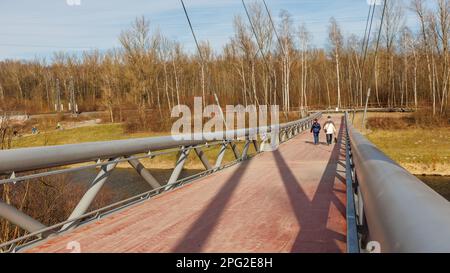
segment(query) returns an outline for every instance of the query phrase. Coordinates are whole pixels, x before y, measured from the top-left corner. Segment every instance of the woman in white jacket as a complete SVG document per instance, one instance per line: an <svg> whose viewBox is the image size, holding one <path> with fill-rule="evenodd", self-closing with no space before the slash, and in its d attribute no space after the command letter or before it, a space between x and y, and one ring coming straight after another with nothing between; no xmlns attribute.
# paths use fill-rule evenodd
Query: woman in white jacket
<svg viewBox="0 0 450 273"><path fill-rule="evenodd" d="M333 134L336 134L336 128L332 120L331 121L331 116L328 116L328 120L327 121L324 125L324 130L326 134L327 143L328 145L332 144L333 136Z"/></svg>

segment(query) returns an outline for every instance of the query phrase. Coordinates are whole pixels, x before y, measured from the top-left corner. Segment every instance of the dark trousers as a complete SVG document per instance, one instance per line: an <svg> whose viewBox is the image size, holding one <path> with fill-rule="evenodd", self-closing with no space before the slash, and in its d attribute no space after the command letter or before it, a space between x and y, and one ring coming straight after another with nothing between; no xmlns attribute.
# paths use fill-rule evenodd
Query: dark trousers
<svg viewBox="0 0 450 273"><path fill-rule="evenodd" d="M332 142L333 134L326 134L327 142L327 144L332 144Z"/></svg>
<svg viewBox="0 0 450 273"><path fill-rule="evenodd" d="M319 144L319 133L314 133L314 144Z"/></svg>

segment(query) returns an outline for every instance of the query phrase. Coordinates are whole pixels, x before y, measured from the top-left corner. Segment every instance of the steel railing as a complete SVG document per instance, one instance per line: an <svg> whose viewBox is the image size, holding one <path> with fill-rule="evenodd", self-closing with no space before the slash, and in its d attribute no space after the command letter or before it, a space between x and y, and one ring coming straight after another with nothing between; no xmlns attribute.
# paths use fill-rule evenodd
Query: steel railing
<svg viewBox="0 0 450 273"><path fill-rule="evenodd" d="M352 187L347 202L352 202L354 197L354 204L347 204L347 213L354 207L358 233L357 239L361 250L372 252L450 252L450 203L437 193L387 156L361 134L350 124L346 112L347 150L347 180L347 185ZM347 224L356 222L347 216ZM351 238L352 248L355 242L354 233ZM354 227L349 227L354 231Z"/></svg>
<svg viewBox="0 0 450 273"><path fill-rule="evenodd" d="M347 240L347 253L359 253L360 251L358 234L357 229L357 224L355 204L355 192L354 190L356 186L354 183L354 167L351 149L349 131L349 122L346 113L345 118L345 155L346 177L346 194L347 198L346 207Z"/></svg>
<svg viewBox="0 0 450 273"><path fill-rule="evenodd" d="M52 234L69 230L81 224L97 219L117 210L147 199L161 193L175 188L250 158L249 149L251 144L255 147L256 154L269 149L274 145L288 140L311 126L313 119L321 117L322 113L316 113L306 118L278 125L227 131L221 132L189 135L189 137L171 136L99 142L6 150L0 151L0 174L7 175L6 179L0 180L0 184L21 182L37 178L95 168L101 169L66 221L48 227L12 206L0 200L0 216L29 232L25 236L0 245L0 251L14 251L25 243L29 244L42 239ZM87 210L115 167L122 162L128 162L153 189L149 191L90 212ZM139 160L145 158L152 158L170 153L179 153L178 159L166 184L156 179L142 164ZM205 170L194 175L180 179L181 172L191 151L193 151L204 166ZM220 146L214 165L210 163L203 150L213 146ZM231 149L236 160L223 164L226 149ZM237 145L238 141L244 143L242 153L238 150ZM82 166L72 166L73 164L91 162L96 163ZM27 173L31 171L39 171L31 174Z"/></svg>

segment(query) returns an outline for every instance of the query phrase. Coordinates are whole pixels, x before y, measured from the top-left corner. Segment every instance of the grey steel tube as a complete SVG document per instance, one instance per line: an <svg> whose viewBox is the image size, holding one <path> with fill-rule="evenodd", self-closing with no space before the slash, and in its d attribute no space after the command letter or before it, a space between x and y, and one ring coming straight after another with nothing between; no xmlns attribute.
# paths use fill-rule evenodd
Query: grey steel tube
<svg viewBox="0 0 450 273"><path fill-rule="evenodd" d="M180 154L179 158L176 163L176 165L167 183L167 185L170 185L176 183L184 167L184 165L187 159L190 152L190 149L186 149L188 150L182 150Z"/></svg>
<svg viewBox="0 0 450 273"><path fill-rule="evenodd" d="M130 164L146 182L154 189L161 187L161 186L157 180L143 165L139 160L135 159L132 159L128 161Z"/></svg>
<svg viewBox="0 0 450 273"><path fill-rule="evenodd" d="M95 142L54 146L39 147L4 150L0 151L0 174L35 170L91 161L95 161L99 159L106 159L141 153L145 153L151 150L160 150L173 148L183 146L187 147L190 146L204 144L213 140L226 140L228 135L232 134L238 137L243 137L258 133L262 131L269 131L277 125L265 127L235 130L225 132L207 133L199 136L199 140L195 140L196 133L192 135L192 140L180 140L175 136L168 136L122 140ZM307 122L311 119L320 116L320 112L310 117L300 120L279 125L280 129Z"/></svg>
<svg viewBox="0 0 450 273"><path fill-rule="evenodd" d="M16 225L31 233L34 232L44 229L46 226L12 206L2 201L0 201L0 217L7 219L7 220Z"/></svg>
<svg viewBox="0 0 450 273"><path fill-rule="evenodd" d="M226 151L226 149L228 145L228 144L223 143L225 144L222 144L215 163L215 168L217 168L221 167L222 162Z"/></svg>
<svg viewBox="0 0 450 273"><path fill-rule="evenodd" d="M118 163L112 163L107 165L102 166L99 172L96 177L91 183L90 187L83 196L67 220L75 219L85 214L99 192L109 177L111 173L114 169ZM75 221L67 223L60 230L67 230L76 226L78 221L74 220Z"/></svg>
<svg viewBox="0 0 450 273"><path fill-rule="evenodd" d="M174 141L172 137L166 136L164 137L144 138L128 140L122 140L76 144L61 145L55 146L26 148L6 150L0 151L0 173L27 171L61 166L89 161L95 161L98 159L103 159L148 152L150 150L159 150L172 148L176 145L195 145L201 143L201 141Z"/></svg>
<svg viewBox="0 0 450 273"><path fill-rule="evenodd" d="M210 164L208 159L204 152L199 148L196 148L194 149L197 155L204 166L206 170L211 170L212 168L211 164Z"/></svg>
<svg viewBox="0 0 450 273"><path fill-rule="evenodd" d="M384 154L373 144L349 125L349 134L351 141L352 153L358 181L364 202L364 209L369 231L369 240L379 242L382 252L450 252L450 203L445 199Z"/></svg>

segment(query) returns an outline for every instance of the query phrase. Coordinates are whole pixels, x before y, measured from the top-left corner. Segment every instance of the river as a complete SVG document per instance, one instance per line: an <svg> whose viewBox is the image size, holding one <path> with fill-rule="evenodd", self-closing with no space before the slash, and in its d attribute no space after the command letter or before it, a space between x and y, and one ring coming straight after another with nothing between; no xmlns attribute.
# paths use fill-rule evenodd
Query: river
<svg viewBox="0 0 450 273"><path fill-rule="evenodd" d="M445 198L450 201L450 176L417 176L417 179L418 178L434 190Z"/></svg>
<svg viewBox="0 0 450 273"><path fill-rule="evenodd" d="M132 168L116 168L109 177L107 182L101 191L112 193L112 198L111 202L115 202L134 196L152 189L142 177ZM86 186L96 177L98 170L94 169L89 169L85 170L72 172L69 179L73 182L82 184ZM162 184L165 184L173 171L169 169L150 169L151 174ZM197 173L201 172L201 170L186 170L186 169L181 172L180 178L188 177Z"/></svg>

